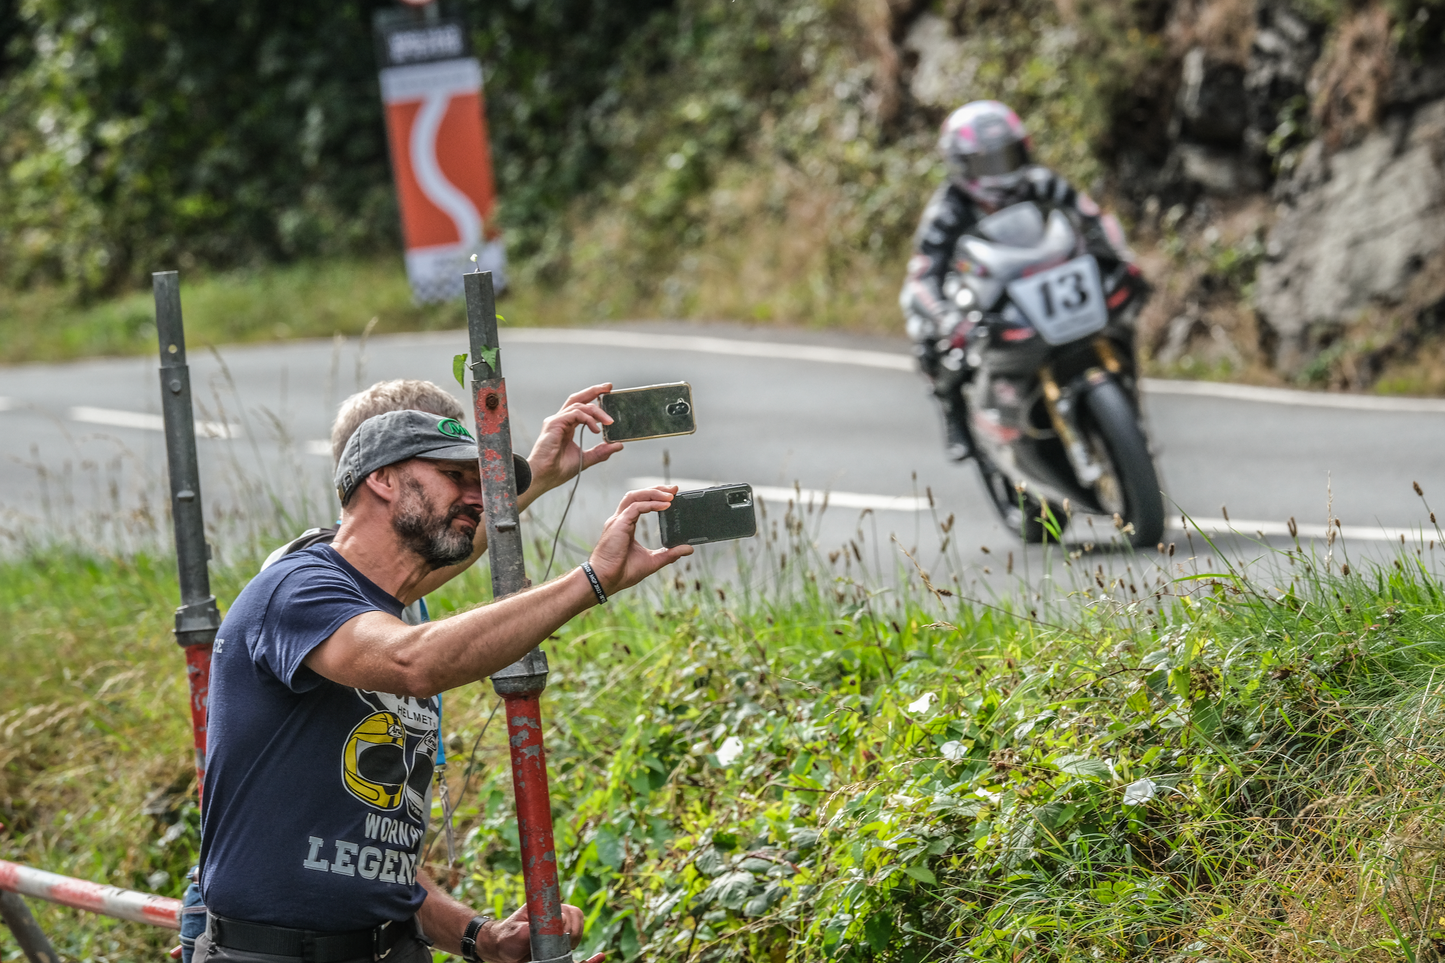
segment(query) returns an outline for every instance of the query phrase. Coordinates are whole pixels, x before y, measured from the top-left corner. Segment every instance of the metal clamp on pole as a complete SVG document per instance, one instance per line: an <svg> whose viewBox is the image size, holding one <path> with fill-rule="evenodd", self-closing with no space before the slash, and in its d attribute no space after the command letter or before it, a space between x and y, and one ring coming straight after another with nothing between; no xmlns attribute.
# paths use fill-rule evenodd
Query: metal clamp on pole
<svg viewBox="0 0 1445 963"><path fill-rule="evenodd" d="M174 633L177 641L181 646L212 645L221 621L214 596L208 594L201 602L182 605L176 609Z"/></svg>
<svg viewBox="0 0 1445 963"><path fill-rule="evenodd" d="M208 561L211 554L205 540L192 396L186 353L177 271L153 273L157 333L159 338L161 395L181 600L175 615L175 638L186 651L199 794L204 778L209 674L212 648L221 619L209 585Z"/></svg>
<svg viewBox="0 0 1445 963"><path fill-rule="evenodd" d="M539 699L547 684L548 664L540 645L491 677L496 692L504 697L531 935L531 959L535 961L571 960L571 949L562 915ZM464 274L476 429L494 597L500 598L527 588L522 537L518 524L517 493L505 382L501 367L492 276L490 272Z"/></svg>

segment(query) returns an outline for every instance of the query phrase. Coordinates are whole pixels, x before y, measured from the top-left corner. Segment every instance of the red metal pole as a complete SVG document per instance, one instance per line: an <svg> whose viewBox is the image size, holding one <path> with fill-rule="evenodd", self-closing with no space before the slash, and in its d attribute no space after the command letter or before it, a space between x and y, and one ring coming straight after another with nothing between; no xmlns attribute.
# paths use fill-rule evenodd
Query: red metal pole
<svg viewBox="0 0 1445 963"><path fill-rule="evenodd" d="M199 800L204 779L207 732L207 698L212 645L221 621L214 597L210 594L208 566L210 551L205 539L193 410L177 271L153 273L157 333L159 338L161 395L181 602L175 613L175 638L186 651Z"/></svg>
<svg viewBox="0 0 1445 963"><path fill-rule="evenodd" d="M540 921L533 929L534 936L560 937L564 944L568 942L561 910L560 886L554 848L553 830L539 695L513 695L505 697L515 798L517 802L519 838L530 918Z"/></svg>
<svg viewBox="0 0 1445 963"><path fill-rule="evenodd" d="M512 665L492 675L493 686L505 701L531 936L531 959L537 963L571 963L571 948L562 914L542 732L540 695L546 688L548 669L546 657L539 645ZM469 333L474 407L494 597L500 598L528 587L516 501L516 485L505 383L502 377L491 272L464 274Z"/></svg>
<svg viewBox="0 0 1445 963"><path fill-rule="evenodd" d="M200 802L205 772L205 759L207 747L207 716L209 677L213 648L209 643L185 646L195 758L197 777L197 797Z"/></svg>

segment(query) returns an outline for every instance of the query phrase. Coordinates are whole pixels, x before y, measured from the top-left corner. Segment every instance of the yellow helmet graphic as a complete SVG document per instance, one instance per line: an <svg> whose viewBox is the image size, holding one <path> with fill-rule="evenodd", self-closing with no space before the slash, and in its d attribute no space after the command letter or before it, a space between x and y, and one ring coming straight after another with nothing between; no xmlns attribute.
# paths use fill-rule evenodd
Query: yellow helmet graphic
<svg viewBox="0 0 1445 963"><path fill-rule="evenodd" d="M361 801L382 810L396 809L402 804L408 774L405 749L405 730L398 716L390 711L378 711L365 718L353 729L346 742L343 757L343 775L346 788Z"/></svg>

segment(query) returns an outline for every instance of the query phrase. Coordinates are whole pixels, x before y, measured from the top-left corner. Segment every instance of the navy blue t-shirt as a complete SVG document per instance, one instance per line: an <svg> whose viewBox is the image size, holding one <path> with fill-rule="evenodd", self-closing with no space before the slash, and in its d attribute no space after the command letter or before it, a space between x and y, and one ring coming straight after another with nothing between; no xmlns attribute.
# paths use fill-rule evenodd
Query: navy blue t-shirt
<svg viewBox="0 0 1445 963"><path fill-rule="evenodd" d="M375 610L400 617L402 605L324 544L282 558L251 581L230 607L215 642L210 680L207 761L202 814L201 885L205 905L215 915L274 925L329 931L366 928L411 917L425 898L415 874L431 808L430 791L436 751L439 702L354 689L328 681L302 664L307 655L352 617Z"/></svg>

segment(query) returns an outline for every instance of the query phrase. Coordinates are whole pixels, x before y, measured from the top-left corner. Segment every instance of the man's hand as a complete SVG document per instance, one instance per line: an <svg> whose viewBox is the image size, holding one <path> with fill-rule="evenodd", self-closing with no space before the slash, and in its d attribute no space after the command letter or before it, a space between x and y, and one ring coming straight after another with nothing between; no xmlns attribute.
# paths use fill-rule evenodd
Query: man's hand
<svg viewBox="0 0 1445 963"><path fill-rule="evenodd" d="M478 954L482 959L499 963L522 963L531 959L529 916L527 907L524 903L519 909L506 919L494 922L485 927L478 940ZM583 930L583 914L579 908L565 903L562 907L563 921L573 949L579 944Z"/></svg>
<svg viewBox="0 0 1445 963"><path fill-rule="evenodd" d="M589 559L594 571L608 594L634 585L681 557L692 554L692 545L682 545L668 549L649 550L636 541L637 523L643 514L662 511L669 507L677 490L677 485L628 492L615 514L607 520L600 538Z"/></svg>
<svg viewBox="0 0 1445 963"><path fill-rule="evenodd" d="M558 412L544 421L542 430L528 459L533 478L531 487L518 501L524 505L530 503L538 496L572 479L581 468L589 468L623 449L622 443L603 443L584 451L573 438L578 425L585 425L595 434L600 434L603 425L613 421L595 401L599 396L612 391L611 383L593 386L570 396Z"/></svg>

